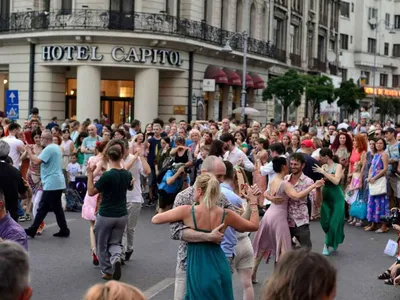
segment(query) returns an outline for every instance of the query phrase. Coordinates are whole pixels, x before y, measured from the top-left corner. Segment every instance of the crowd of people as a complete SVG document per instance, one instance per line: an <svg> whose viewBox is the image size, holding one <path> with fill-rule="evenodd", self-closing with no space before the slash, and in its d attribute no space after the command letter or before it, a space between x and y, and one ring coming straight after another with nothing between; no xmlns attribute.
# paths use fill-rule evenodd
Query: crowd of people
<svg viewBox="0 0 400 300"><path fill-rule="evenodd" d="M170 223L171 237L179 242L174 299L233 299L232 274L237 271L243 290L243 299L254 299L253 284L257 284L257 269L262 260L274 259L277 275L286 276L283 272L288 263L302 269L301 262L294 264L291 260L298 258L308 259L309 264L302 272L312 267L310 260L323 262L321 257L307 252L312 249L310 221L319 220L325 235L322 256L330 256L344 241L344 223L381 234L389 232L391 226L397 231L399 248L395 264L377 277L392 285L400 284L400 221L398 217L400 202L400 134L392 122L382 123L371 121L369 115L363 114L359 124L350 122L312 123L305 117L298 127L294 122L267 122L263 127L259 122L241 123L231 119L186 122L170 118L167 123L158 118L144 127L138 119L128 124L111 124L108 118L80 121L66 119L61 125L55 117L45 126L42 121L36 107L23 125L2 118L0 129L0 238L17 242L27 250L28 246L26 236L33 238L44 233L46 213L53 210L60 230L53 236L62 238L71 236L64 214L63 198L70 199L70 192L76 190L82 179L87 187L82 198L82 217L89 222L90 255L92 263L100 266L101 277L106 280L120 280L123 266L133 255L135 229L142 207L154 207L155 213L152 222L156 224ZM306 273L317 277L330 273L333 277L331 281L322 283L327 290L309 290L311 299L334 299L336 270L329 266ZM290 299L283 283L273 279L266 285L263 299ZM32 224L24 230L18 223L31 220ZM92 289L91 294L101 291L103 286ZM305 249L292 255L293 248ZM325 298L312 298L314 292ZM253 240L249 238L250 232L255 232Z"/></svg>

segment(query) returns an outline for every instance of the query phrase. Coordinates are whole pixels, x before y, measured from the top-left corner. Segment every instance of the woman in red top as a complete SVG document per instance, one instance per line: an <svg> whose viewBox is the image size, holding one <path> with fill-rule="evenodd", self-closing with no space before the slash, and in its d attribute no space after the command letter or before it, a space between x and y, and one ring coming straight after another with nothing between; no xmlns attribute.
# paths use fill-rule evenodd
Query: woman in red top
<svg viewBox="0 0 400 300"><path fill-rule="evenodd" d="M368 147L367 138L362 134L357 134L354 138L353 145L353 149L349 160L350 162L350 170L349 177L350 177L354 170L354 164L359 161L365 162L364 161L366 152L368 151Z"/></svg>

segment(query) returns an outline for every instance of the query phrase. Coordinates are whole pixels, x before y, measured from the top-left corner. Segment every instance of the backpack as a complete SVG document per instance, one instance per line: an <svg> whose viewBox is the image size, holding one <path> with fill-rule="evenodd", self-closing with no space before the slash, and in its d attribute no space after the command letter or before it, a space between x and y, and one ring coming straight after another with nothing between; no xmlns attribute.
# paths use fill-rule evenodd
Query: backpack
<svg viewBox="0 0 400 300"><path fill-rule="evenodd" d="M174 159L170 157L167 157L163 162L162 167L158 175L157 176L156 180L159 185L162 181L164 177L168 170L170 170L174 162Z"/></svg>
<svg viewBox="0 0 400 300"><path fill-rule="evenodd" d="M66 194L66 210L68 211L77 212L81 212L82 210L82 199L77 191L69 188L66 191L65 196Z"/></svg>

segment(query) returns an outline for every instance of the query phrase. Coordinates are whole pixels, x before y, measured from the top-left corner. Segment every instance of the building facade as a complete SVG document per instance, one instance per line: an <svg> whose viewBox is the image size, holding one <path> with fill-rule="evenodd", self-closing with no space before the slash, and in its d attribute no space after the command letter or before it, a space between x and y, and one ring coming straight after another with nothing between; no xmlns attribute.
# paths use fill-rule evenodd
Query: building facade
<svg viewBox="0 0 400 300"><path fill-rule="evenodd" d="M350 1L346 0L341 2L340 31L340 63L342 70L343 79L348 79L352 78L362 84L367 94L366 98L362 100L360 104L365 106L372 107L374 96L400 97L400 74L399 70L400 56L400 2L396 1L385 0L375 1L377 0Z"/></svg>
<svg viewBox="0 0 400 300"><path fill-rule="evenodd" d="M240 106L240 95L242 87L243 35L234 33L249 32L246 82L247 104L259 110L262 114L255 118L263 123L270 118L280 119L282 115L280 104L272 100L262 102L262 91L271 77L283 74L288 68L337 75L338 67L338 55L339 1L331 0L158 0L152 1L127 0L0 0L0 111L5 111L5 90L19 91L19 119L26 119L31 107L38 107L45 122L55 115L61 119L76 116L78 120L98 118L103 113L108 114L111 120L117 123L128 122L134 118L147 122L158 116L166 120L172 116L178 119L219 119L232 115L232 110ZM302 118L305 112L305 100L301 107L291 110L291 118ZM204 80L215 80L215 87L203 88ZM230 54L222 50L228 39L233 50Z"/></svg>

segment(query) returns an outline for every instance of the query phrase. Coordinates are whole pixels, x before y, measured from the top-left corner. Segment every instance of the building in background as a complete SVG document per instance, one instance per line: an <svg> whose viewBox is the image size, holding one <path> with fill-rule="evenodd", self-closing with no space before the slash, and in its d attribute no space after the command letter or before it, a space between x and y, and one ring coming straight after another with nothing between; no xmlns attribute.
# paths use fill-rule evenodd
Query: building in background
<svg viewBox="0 0 400 300"><path fill-rule="evenodd" d="M291 67L303 72L338 74L339 1L325 0L186 0L160 0L156 1L130 0L0 0L0 110L5 110L4 90L18 90L20 105L20 119L25 119L31 107L38 107L45 122L54 116L61 118L76 116L78 120L98 118L104 112L114 122L127 122L134 118L147 122L158 116L164 119L174 116L178 119L196 119L198 102L202 108L202 117L209 119L219 119L232 115L232 110L240 106L242 63L242 40L240 36L233 38L231 44L234 51L229 54L221 51L227 40L236 32L249 31L246 81L247 103L261 112L261 116L254 118L264 123L271 118L280 119L282 110L278 102L262 102L262 91L271 77L282 74ZM291 110L293 118L301 119L305 112L305 100L299 108ZM203 90L203 79L215 80L215 88L207 92Z"/></svg>
<svg viewBox="0 0 400 300"><path fill-rule="evenodd" d="M399 69L400 59L400 2L388 0L367 0L359 1L341 0L340 33L340 62L342 70L342 76L344 80L352 78L364 85L367 96L360 104L371 108L372 113L373 99L381 95L400 98L400 74ZM342 112L342 116L346 116L346 112ZM356 118L359 114L355 114Z"/></svg>

